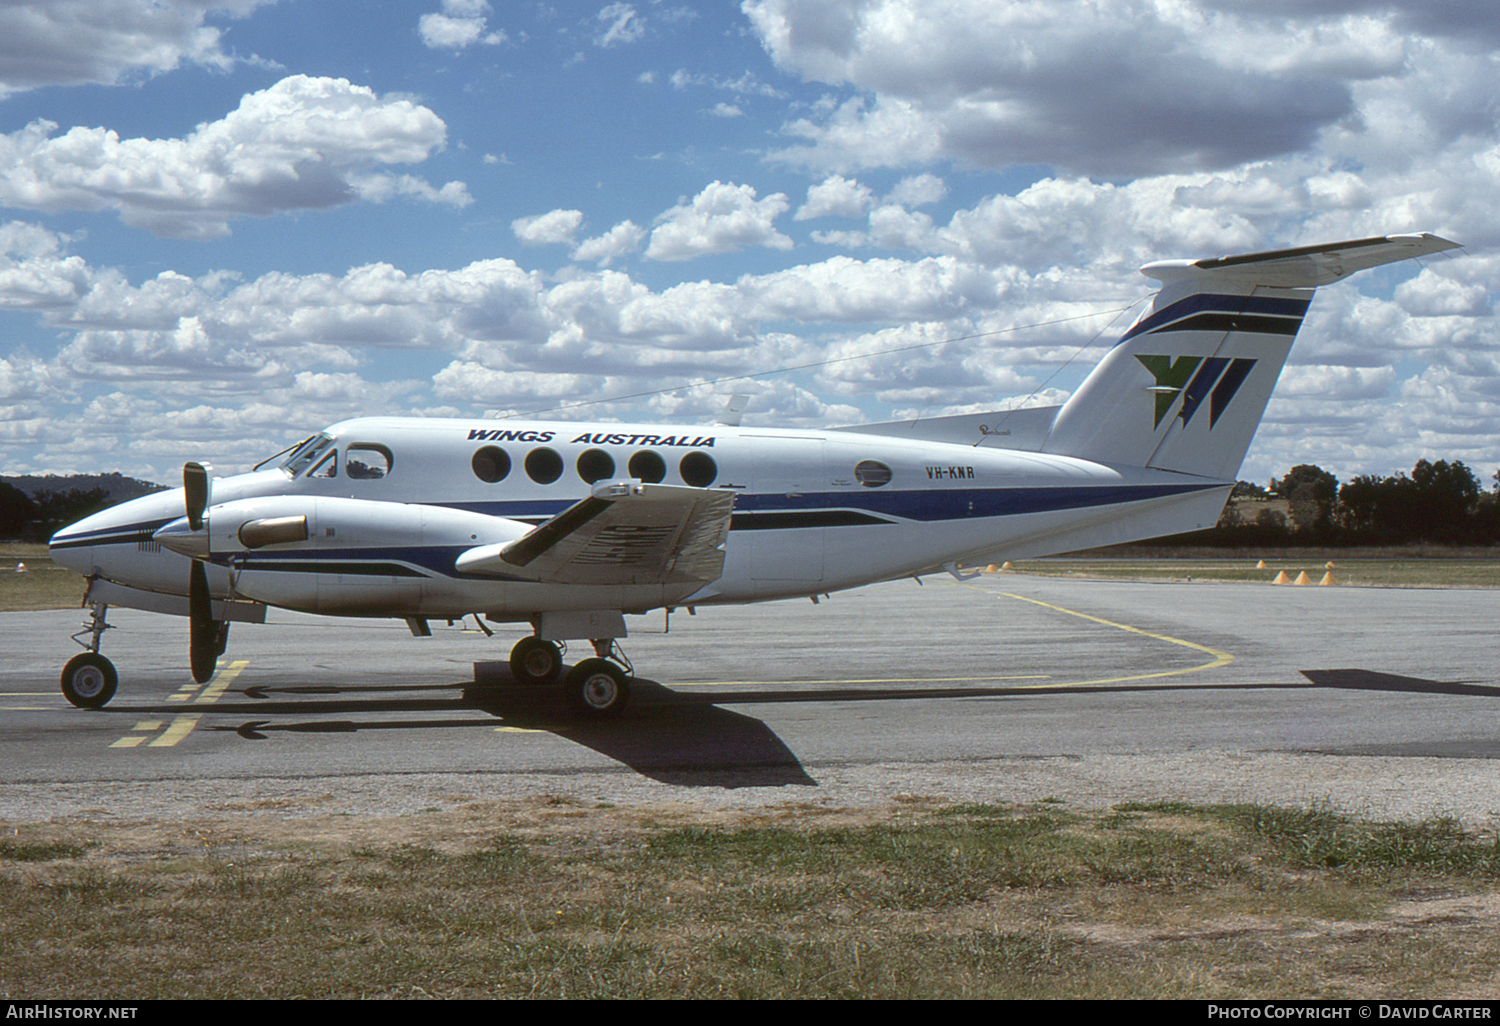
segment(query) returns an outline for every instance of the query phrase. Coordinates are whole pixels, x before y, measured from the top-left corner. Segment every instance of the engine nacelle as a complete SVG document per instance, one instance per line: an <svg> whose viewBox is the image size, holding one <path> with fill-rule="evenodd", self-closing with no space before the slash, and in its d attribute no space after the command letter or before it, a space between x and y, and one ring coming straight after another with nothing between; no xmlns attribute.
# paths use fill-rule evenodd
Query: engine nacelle
<svg viewBox="0 0 1500 1026"><path fill-rule="evenodd" d="M228 567L233 595L299 611L336 614L417 615L427 582L451 574L457 555L479 544L505 544L524 536L532 527L522 522L438 506L315 496L266 496L210 506L201 528L195 531L185 517L164 526L154 536L165 548Z"/></svg>

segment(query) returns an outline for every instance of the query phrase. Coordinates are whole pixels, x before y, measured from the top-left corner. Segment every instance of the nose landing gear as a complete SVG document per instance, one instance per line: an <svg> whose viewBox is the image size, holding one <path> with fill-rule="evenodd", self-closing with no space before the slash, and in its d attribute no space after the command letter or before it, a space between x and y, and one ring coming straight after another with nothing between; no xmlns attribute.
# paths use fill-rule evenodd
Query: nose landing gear
<svg viewBox="0 0 1500 1026"><path fill-rule="evenodd" d="M112 663L99 652L101 635L112 626L106 622L107 603L89 600L90 620L72 638L87 650L69 660L62 671L61 689L66 699L76 707L88 709L101 708L111 700L117 688L118 676ZM91 639L86 642L81 639L88 634Z"/></svg>

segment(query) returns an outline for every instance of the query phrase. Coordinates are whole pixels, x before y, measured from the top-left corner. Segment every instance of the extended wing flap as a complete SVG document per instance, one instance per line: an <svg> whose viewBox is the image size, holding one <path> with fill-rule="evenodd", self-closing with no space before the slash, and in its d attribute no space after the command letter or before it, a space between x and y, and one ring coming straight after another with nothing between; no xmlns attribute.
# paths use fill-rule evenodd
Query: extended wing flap
<svg viewBox="0 0 1500 1026"><path fill-rule="evenodd" d="M459 571L574 585L681 584L703 585L717 579L723 572L725 542L735 494L730 491L621 481L597 487L592 494L510 544L480 546L461 554L455 564Z"/></svg>

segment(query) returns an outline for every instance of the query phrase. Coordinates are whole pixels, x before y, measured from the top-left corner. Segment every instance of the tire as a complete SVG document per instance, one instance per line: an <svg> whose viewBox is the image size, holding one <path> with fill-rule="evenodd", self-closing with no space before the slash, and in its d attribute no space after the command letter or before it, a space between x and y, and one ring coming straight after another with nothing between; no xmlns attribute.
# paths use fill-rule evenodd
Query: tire
<svg viewBox="0 0 1500 1026"><path fill-rule="evenodd" d="M512 678L518 683L530 685L549 685L555 683L562 674L562 658L560 648L554 643L531 635L522 639L512 648L509 663Z"/></svg>
<svg viewBox="0 0 1500 1026"><path fill-rule="evenodd" d="M628 679L623 670L608 660L600 658L582 660L570 672L564 682L565 697L574 712L587 719L608 719L619 715L628 704L630 691Z"/></svg>
<svg viewBox="0 0 1500 1026"><path fill-rule="evenodd" d="M116 670L108 659L94 652L86 652L76 656L66 664L61 677L61 689L68 701L76 707L87 709L98 709L108 703L116 691L118 680Z"/></svg>

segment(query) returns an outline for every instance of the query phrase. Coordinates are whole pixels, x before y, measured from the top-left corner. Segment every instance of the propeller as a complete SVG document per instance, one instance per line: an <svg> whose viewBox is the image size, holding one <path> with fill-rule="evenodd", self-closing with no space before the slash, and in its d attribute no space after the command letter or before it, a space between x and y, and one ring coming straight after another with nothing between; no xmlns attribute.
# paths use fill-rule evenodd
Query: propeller
<svg viewBox="0 0 1500 1026"><path fill-rule="evenodd" d="M227 644L228 622L214 620L205 562L211 548L208 531L208 511L210 500L210 465L190 461L184 465L183 476L187 520L192 532L204 531L203 558L194 558L191 564L188 590L190 631L190 665L193 678L199 684L205 683L212 676L218 657L224 653Z"/></svg>

